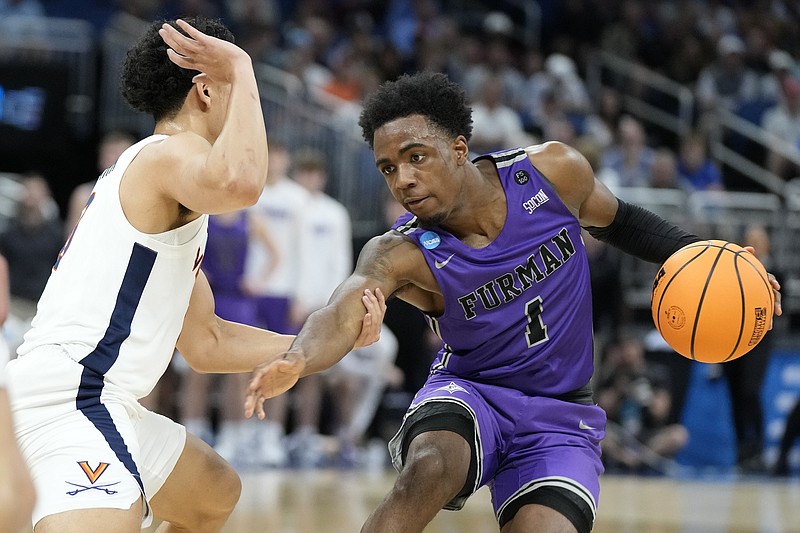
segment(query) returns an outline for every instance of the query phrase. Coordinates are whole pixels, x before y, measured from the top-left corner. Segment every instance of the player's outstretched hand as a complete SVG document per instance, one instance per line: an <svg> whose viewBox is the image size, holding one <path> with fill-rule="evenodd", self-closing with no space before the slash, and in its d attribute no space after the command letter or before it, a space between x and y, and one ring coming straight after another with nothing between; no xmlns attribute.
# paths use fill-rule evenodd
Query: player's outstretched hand
<svg viewBox="0 0 800 533"><path fill-rule="evenodd" d="M265 415L263 404L265 400L279 395L287 391L297 383L306 365L305 358L301 351L290 351L282 355L281 359L260 365L254 370L249 383L245 404L245 416L249 418L255 413L259 419L264 419ZM375 291L365 289L362 299L366 312L363 318L361 331L353 348L359 348L372 344L380 339L381 325L387 308L385 298L380 289L376 287Z"/></svg>
<svg viewBox="0 0 800 533"><path fill-rule="evenodd" d="M381 326L387 308L384 296L379 288L376 288L374 292L369 289L365 290L362 300L367 312L363 319L361 332L354 346L355 349L370 345L376 342L380 339Z"/></svg>
<svg viewBox="0 0 800 533"><path fill-rule="evenodd" d="M295 385L305 367L305 358L302 353L290 351L284 354L282 359L260 365L254 370L248 386L247 395L245 401L245 417L250 418L255 413L262 421L265 417L263 402L267 399L272 398L285 392Z"/></svg>
<svg viewBox="0 0 800 533"><path fill-rule="evenodd" d="M160 36L169 47L167 53L171 61L182 68L200 71L193 81L197 82L202 77L206 77L211 82L227 84L232 82L237 68L245 66L252 71L252 62L248 54L233 43L205 34L181 19L177 19L176 24L188 34L186 36L170 24L166 23L159 30Z"/></svg>

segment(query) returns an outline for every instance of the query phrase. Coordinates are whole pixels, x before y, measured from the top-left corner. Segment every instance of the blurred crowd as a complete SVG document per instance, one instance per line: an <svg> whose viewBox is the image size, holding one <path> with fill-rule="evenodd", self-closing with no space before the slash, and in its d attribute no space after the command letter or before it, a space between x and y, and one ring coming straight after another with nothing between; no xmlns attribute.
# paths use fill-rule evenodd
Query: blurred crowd
<svg viewBox="0 0 800 533"><path fill-rule="evenodd" d="M688 191L762 190L713 158L708 148L715 115L723 108L764 129L774 139L768 150L736 145L741 154L788 182L800 173L800 4L783 0L741 1L541 0L536 3L539 24L532 24L519 2L408 0L123 0L111 3L87 0L0 0L0 19L18 16L86 18L99 35L119 30L129 18L148 20L198 14L224 18L254 61L272 66L301 80L305 97L328 110L338 120L355 128L362 98L381 82L418 69L444 72L464 87L472 104L476 134L469 144L475 154L558 139L580 149L609 188L642 187ZM268 402L266 423L242 419L241 401L247 375L207 376L192 373L177 354L169 378L148 402L173 415L237 466L359 466L386 462L383 444L391 436L438 348L420 314L399 302L391 302L381 343L352 353L328 372L303 380L292 393ZM270 178L260 202L248 211L212 217L203 267L214 290L219 315L285 333L293 333L349 273L362 242L354 238L347 209L329 194L326 153L282 142L292 132L270 131ZM603 452L609 470L666 472L690 436L680 422L691 363L674 354L624 302L618 253L586 235L592 265L598 362L595 399L608 411L610 424ZM12 345L19 344L55 257L78 218L92 182L77 186L69 202L57 201L34 161L23 179L18 211L0 236L0 251L9 263L11 312L5 328ZM680 137L625 112L624 99L632 93L667 111L672 104L608 75L597 93L587 83L587 64L598 50L632 61L689 88L695 96L691 130ZM763 420L757 404L771 344L763 342L764 357L742 359L741 367L724 366L733 399L740 469L763 472ZM121 151L138 139L134 132L110 131L97 136L97 174L110 165ZM757 248L757 256L777 274L800 266L771 264L769 227L740 227L736 238ZM402 208L385 198L383 226L388 227Z"/></svg>

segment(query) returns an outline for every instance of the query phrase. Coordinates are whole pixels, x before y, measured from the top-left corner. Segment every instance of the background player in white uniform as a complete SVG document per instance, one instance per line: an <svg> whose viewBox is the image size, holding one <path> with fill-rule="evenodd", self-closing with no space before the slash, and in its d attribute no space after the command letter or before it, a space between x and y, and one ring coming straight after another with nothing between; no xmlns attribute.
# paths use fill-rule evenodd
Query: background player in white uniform
<svg viewBox="0 0 800 533"><path fill-rule="evenodd" d="M324 306L336 288L352 271L352 232L349 214L342 204L325 193L328 177L325 154L311 148L303 148L292 154L292 177L308 194L303 210L304 235L300 243L301 251L300 273L296 299L291 308L291 323L299 327L312 312ZM323 381L319 375L313 375L302 381L294 391L295 430L288 437L288 448L293 465L306 467L318 466L322 458L319 436L323 389ZM338 403L339 397L332 397L333 402Z"/></svg>
<svg viewBox="0 0 800 533"><path fill-rule="evenodd" d="M267 276L263 275L270 260L268 253L260 243L251 241L247 260L246 273L247 284L257 301L259 326L284 334L296 333L297 327L291 320L291 310L296 305L304 261L303 254L307 235L304 214L309 198L308 192L287 175L291 162L291 155L286 145L271 138L269 143L270 161L266 186L256 205L249 208L261 214L266 219L280 256L279 265ZM262 428L257 428L253 433L253 426L244 426L246 432L235 437L255 444L257 460L266 466L280 467L287 463L288 457L284 442L288 404L286 395L271 400L265 404L267 415ZM224 443L228 441L227 435L221 434L219 439Z"/></svg>
<svg viewBox="0 0 800 533"><path fill-rule="evenodd" d="M251 58L232 43L232 34L217 21L198 19L153 25L128 54L122 74L122 90L131 106L154 115L156 133L133 146L98 180L80 220L59 255L18 358L7 365L17 436L38 493L33 519L35 532L135 532L154 515L165 521L159 531L219 531L235 505L242 487L236 473L201 440L186 434L180 425L144 409L137 401L153 388L177 347L194 369L205 372L244 372L287 349L291 337L219 319L214 313L213 295L200 268L206 239L207 214L227 212L254 204L263 188L267 167L267 140ZM364 297L374 316L381 318L382 302ZM375 338L376 326L364 328L369 341Z"/></svg>

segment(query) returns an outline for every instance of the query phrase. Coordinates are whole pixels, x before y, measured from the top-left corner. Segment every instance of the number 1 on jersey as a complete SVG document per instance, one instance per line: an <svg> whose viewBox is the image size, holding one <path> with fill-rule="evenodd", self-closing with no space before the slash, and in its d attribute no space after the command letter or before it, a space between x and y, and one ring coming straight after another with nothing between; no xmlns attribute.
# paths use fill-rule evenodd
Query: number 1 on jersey
<svg viewBox="0 0 800 533"><path fill-rule="evenodd" d="M532 347L545 341L548 340L547 331L547 327L543 322L541 315L543 308L541 296L537 296L526 304L525 310L528 321L528 325L526 328L525 334L528 347Z"/></svg>

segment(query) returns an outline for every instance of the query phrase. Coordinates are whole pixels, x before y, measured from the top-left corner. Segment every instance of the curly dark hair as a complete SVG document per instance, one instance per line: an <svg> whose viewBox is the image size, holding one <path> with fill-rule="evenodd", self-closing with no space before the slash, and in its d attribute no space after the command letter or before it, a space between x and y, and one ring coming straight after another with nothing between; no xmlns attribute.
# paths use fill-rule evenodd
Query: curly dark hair
<svg viewBox="0 0 800 533"><path fill-rule="evenodd" d="M422 72L411 75L402 75L395 81L383 83L379 88L367 97L359 121L364 139L373 148L374 131L392 120L416 114L424 115L429 122L454 138L461 134L468 140L472 137L472 109L468 104L464 90L441 73Z"/></svg>
<svg viewBox="0 0 800 533"><path fill-rule="evenodd" d="M139 111L152 114L156 121L173 116L179 111L193 85L192 79L199 71L181 68L172 62L166 53L167 47L158 32L165 22L185 33L174 21L160 20L151 25L142 37L127 53L121 72L121 93L131 107ZM182 19L203 33L234 43L233 33L219 20L197 17L189 17Z"/></svg>

